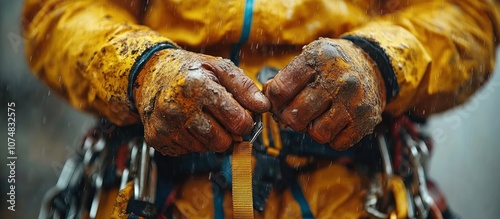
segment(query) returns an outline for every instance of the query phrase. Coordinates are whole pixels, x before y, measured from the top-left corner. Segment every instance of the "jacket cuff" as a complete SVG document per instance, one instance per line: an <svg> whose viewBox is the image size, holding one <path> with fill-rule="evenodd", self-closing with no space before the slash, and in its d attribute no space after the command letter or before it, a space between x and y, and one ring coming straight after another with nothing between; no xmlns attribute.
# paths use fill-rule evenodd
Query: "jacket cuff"
<svg viewBox="0 0 500 219"><path fill-rule="evenodd" d="M379 69L384 80L385 85L386 89L386 99L388 104L392 100L398 95L399 91L399 85L396 76L388 58L385 52L376 44L366 39L355 36L346 36L342 38L350 41L365 51L377 65Z"/></svg>
<svg viewBox="0 0 500 219"><path fill-rule="evenodd" d="M362 47L373 59L379 67L388 88L388 94L392 99L385 108L385 112L395 116L400 115L408 111L410 107L414 104L414 99L426 74L431 58L422 44L412 33L401 27L388 22L380 21L378 22L372 22L343 36L357 45ZM395 92L396 83L399 88L399 92Z"/></svg>
<svg viewBox="0 0 500 219"><path fill-rule="evenodd" d="M100 112L100 116L104 116L117 125L125 125L137 123L141 120L134 111L128 97L129 76L133 67L145 52L159 44L170 41L169 39L159 34L144 27L136 26L125 26L109 36L107 40L96 52L83 75L90 82L91 86L88 95L88 102L92 104L94 108Z"/></svg>

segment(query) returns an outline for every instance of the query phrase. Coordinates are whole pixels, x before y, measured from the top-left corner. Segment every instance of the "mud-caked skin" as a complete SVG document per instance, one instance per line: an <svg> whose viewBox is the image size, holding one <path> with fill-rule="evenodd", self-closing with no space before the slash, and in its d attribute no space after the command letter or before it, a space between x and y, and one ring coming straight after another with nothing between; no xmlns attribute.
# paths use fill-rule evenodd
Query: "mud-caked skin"
<svg viewBox="0 0 500 219"><path fill-rule="evenodd" d="M385 107L386 101L385 86L378 68L372 59L362 50L348 40L321 38L304 47L303 52L295 58L271 80L264 85L264 92L271 102L272 107L271 111L279 121L297 131L306 132L320 143L328 143L334 148L340 150L346 149L356 143L364 136L371 133L376 125L381 121L381 115Z"/></svg>
<svg viewBox="0 0 500 219"><path fill-rule="evenodd" d="M270 104L268 100L249 77L228 60L181 50L165 50L157 53L151 58L140 73L135 83L134 96L137 108L144 127L146 142L165 155L175 156L192 152L204 152L210 150L218 152L224 151L230 147L232 142L232 135L242 135L251 131L253 124L251 112L262 113L270 110Z"/></svg>

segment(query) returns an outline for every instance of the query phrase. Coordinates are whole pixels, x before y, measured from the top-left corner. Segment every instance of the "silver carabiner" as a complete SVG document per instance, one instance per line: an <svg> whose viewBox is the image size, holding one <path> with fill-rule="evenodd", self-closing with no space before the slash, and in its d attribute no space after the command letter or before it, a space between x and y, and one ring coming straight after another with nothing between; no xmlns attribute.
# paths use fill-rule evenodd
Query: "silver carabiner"
<svg viewBox="0 0 500 219"><path fill-rule="evenodd" d="M128 180L129 176L133 178L134 186L134 199L147 202L154 203L156 198L157 170L157 166L153 159L154 155L154 148L151 147L142 139L137 138L137 139L132 140L133 144L131 149L130 162L130 167L125 169L123 173L120 187L123 188L125 187Z"/></svg>
<svg viewBox="0 0 500 219"><path fill-rule="evenodd" d="M253 144L258 137L262 132L263 128L262 117L263 116L259 114L255 116L254 119L255 120L253 128L249 138L248 141Z"/></svg>
<svg viewBox="0 0 500 219"><path fill-rule="evenodd" d="M383 134L379 134L377 137L379 145L379 148L381 155L382 160L384 167L385 174L389 177L393 175L393 169L389 152L388 151L387 143L384 135Z"/></svg>
<svg viewBox="0 0 500 219"><path fill-rule="evenodd" d="M134 198L137 200L146 201L146 197L148 193L145 191L149 188L146 187L147 183L147 179L149 175L149 161L150 159L148 147L144 140L142 143L140 150L140 156L137 175L134 179Z"/></svg>
<svg viewBox="0 0 500 219"><path fill-rule="evenodd" d="M149 200L146 200L151 203L155 203L156 199L156 195L157 177L157 166L153 159L154 157L155 149L151 147L149 147L150 164L149 179Z"/></svg>
<svg viewBox="0 0 500 219"><path fill-rule="evenodd" d="M407 187L406 189L406 193L408 202L408 213L407 218L410 219L416 219L416 213L414 199L410 190L411 189Z"/></svg>
<svg viewBox="0 0 500 219"><path fill-rule="evenodd" d="M51 207L56 196L68 188L72 179L78 164L77 158L69 158L65 163L62 170L57 182L55 186L48 190L46 194L44 195L40 212L38 218L41 219L52 218L50 215L56 214Z"/></svg>
<svg viewBox="0 0 500 219"><path fill-rule="evenodd" d="M378 197L382 195L382 189L379 181L375 178L374 177L370 183L370 186L368 190L366 195L365 206L364 206L367 213L373 218L382 219L386 219L390 217L386 213L380 212L377 208L378 201Z"/></svg>
<svg viewBox="0 0 500 219"><path fill-rule="evenodd" d="M383 196L383 189L381 184L388 185L389 178L393 175L393 170L391 161L389 153L387 147L387 143L384 134L380 133L377 136L378 143L383 165L384 173L380 179L385 181L381 183L379 179L378 180L376 176L371 180L369 189L368 189L365 202L365 210L371 217L379 219L385 219L389 218L389 215L380 211L377 207L379 202L379 197Z"/></svg>
<svg viewBox="0 0 500 219"><path fill-rule="evenodd" d="M103 135L99 135L98 141L89 149L85 155L84 160L85 165L89 175L92 180L95 191L92 197L89 213L89 218L92 219L96 218L99 207L102 194L102 189L105 172L106 166L106 162L104 158L106 157L106 140Z"/></svg>
<svg viewBox="0 0 500 219"><path fill-rule="evenodd" d="M99 152L101 152L105 149L106 141L102 134L98 134L98 136L97 140L91 138L93 137L87 137L84 142L83 145L84 154L83 161L85 167L87 167L91 166L91 162L95 159Z"/></svg>
<svg viewBox="0 0 500 219"><path fill-rule="evenodd" d="M122 176L121 181L120 190L124 189L129 180L129 178L134 178L137 173L137 162L139 150L137 145L136 144L135 140L133 140L129 142L128 146L130 153L129 158L130 160L128 166L125 167ZM137 192L139 191L135 191L133 192Z"/></svg>
<svg viewBox="0 0 500 219"><path fill-rule="evenodd" d="M424 152L420 151L421 147L415 141L415 144L408 144L409 149L410 153L409 159L411 163L413 171L413 189L415 194L414 199L415 204L417 208L418 217L422 219L426 219L430 211L430 206L434 205L434 201L430 195L427 186L425 170L424 169L421 158Z"/></svg>
<svg viewBox="0 0 500 219"><path fill-rule="evenodd" d="M98 174L94 180L94 186L96 190L92 199L92 200L89 212L89 218L92 219L96 219L100 201L100 200L102 193L102 189L103 179L101 175L102 174Z"/></svg>

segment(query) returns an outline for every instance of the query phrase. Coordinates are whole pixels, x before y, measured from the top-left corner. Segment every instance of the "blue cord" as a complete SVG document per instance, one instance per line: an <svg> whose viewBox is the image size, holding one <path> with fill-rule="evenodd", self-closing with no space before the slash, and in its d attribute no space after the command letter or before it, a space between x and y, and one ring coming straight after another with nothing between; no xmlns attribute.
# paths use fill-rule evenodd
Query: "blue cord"
<svg viewBox="0 0 500 219"><path fill-rule="evenodd" d="M246 0L245 6L244 17L243 23L242 32L239 42L232 46L231 51L230 58L237 67L239 64L239 53L241 49L242 45L248 41L250 35L251 27L253 16L253 12L254 0Z"/></svg>
<svg viewBox="0 0 500 219"><path fill-rule="evenodd" d="M312 213L309 205L303 193L298 180L296 177L291 183L291 191L293 196L299 205L302 214L302 218L313 219L314 219L314 217Z"/></svg>
<svg viewBox="0 0 500 219"><path fill-rule="evenodd" d="M216 182L212 182L213 197L214 209L214 219L223 219L225 218L224 211L224 204L223 206L224 198L224 189L217 184Z"/></svg>

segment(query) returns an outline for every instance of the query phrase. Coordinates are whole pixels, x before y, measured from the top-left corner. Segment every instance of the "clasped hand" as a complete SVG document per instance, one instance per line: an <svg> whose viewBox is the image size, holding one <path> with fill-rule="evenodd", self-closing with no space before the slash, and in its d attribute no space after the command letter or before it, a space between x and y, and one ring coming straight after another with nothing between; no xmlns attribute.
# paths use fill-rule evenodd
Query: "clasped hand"
<svg viewBox="0 0 500 219"><path fill-rule="evenodd" d="M204 152L209 150L220 152L227 150L232 144L232 135L243 135L249 132L253 126L251 112L261 113L270 111L279 121L300 132L306 132L320 143L329 143L333 148L341 150L348 148L373 131L374 127L381 121L381 115L385 105L385 88L377 67L367 54L347 40L320 39L305 46L301 54L295 58L272 79L266 82L262 93L248 76L228 60L181 50L166 50L159 52L149 61L141 72L136 82L138 86L134 91L135 102L145 130L145 140L164 155L175 156L191 152Z"/></svg>

